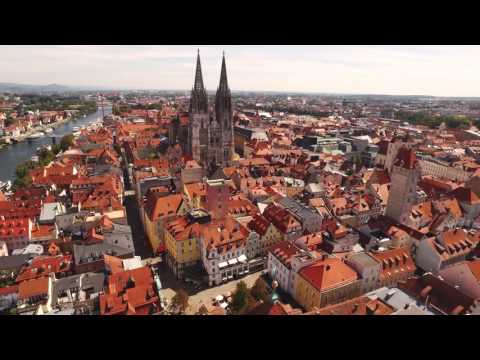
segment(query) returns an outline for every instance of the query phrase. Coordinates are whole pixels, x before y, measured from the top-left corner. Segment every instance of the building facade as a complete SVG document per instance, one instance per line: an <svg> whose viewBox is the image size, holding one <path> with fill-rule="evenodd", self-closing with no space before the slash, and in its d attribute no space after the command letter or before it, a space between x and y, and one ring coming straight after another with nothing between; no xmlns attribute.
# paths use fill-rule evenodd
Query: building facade
<svg viewBox="0 0 480 360"><path fill-rule="evenodd" d="M398 155L393 167L391 175L391 189L395 189L395 191L390 191L389 197L386 210L386 216L402 224L407 225L410 214L413 207L417 202L417 183L420 178L421 172L419 164L415 154L412 150L405 148L401 148L398 153Z"/></svg>
<svg viewBox="0 0 480 360"><path fill-rule="evenodd" d="M356 272L342 261L337 258L325 258L305 267L300 270L295 285L295 299L304 309L308 311L315 307L321 308L329 305L334 304L359 296L361 291L361 283Z"/></svg>
<svg viewBox="0 0 480 360"><path fill-rule="evenodd" d="M191 154L192 158L208 170L212 171L218 166L226 166L232 158L234 150L233 135L233 113L230 89L228 85L225 61L225 57L223 55L220 81L215 100L214 111L209 108L207 91L204 85L201 68L200 56L198 53L194 86L191 93L189 112L189 132L188 137L187 152Z"/></svg>

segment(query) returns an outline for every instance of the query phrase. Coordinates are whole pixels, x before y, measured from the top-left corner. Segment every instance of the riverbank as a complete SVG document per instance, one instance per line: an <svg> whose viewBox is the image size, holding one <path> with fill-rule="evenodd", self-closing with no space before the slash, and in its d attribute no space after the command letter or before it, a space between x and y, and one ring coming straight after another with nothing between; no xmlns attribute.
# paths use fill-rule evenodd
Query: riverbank
<svg viewBox="0 0 480 360"><path fill-rule="evenodd" d="M32 158L20 163L16 166L13 184L13 189L20 187L30 186L31 180L29 176L29 171L38 167L45 166L55 159L58 154L67 150L73 143L74 135L70 132L65 132L59 143L52 146L47 149L46 144L43 144L43 151L39 152L37 150L36 160ZM72 120L68 118L65 120L35 128L36 133L42 129L51 128L55 126L64 124ZM98 113L98 111L87 116L84 118L88 118ZM43 136L43 138L47 138L49 136ZM57 136L60 134L55 134L53 135Z"/></svg>
<svg viewBox="0 0 480 360"><path fill-rule="evenodd" d="M71 117L49 124L37 126L28 130L28 131L18 136L10 138L10 142L16 142L18 143L23 141L28 140L29 137L36 133L41 132L45 132L45 130L50 129L55 129L56 126L59 126L78 119L79 118L73 117ZM48 134L43 135L47 137Z"/></svg>
<svg viewBox="0 0 480 360"><path fill-rule="evenodd" d="M92 114L89 114L85 116L82 115L78 116L71 116L57 122L34 127L30 129L26 132L16 137L4 137L0 138L0 141L4 141L4 143L0 145L0 150L5 148L9 145L13 143L18 143L22 142L26 140L32 135L39 132L44 132L49 129L54 129L59 126L63 125L71 121L75 121L83 118ZM46 134L42 137L48 136L50 134ZM97 112L93 112L93 114Z"/></svg>
<svg viewBox="0 0 480 360"><path fill-rule="evenodd" d="M74 133L76 127L80 128L89 126L88 125L102 117L102 110L97 110L96 112L88 114L86 117L80 117L76 116L75 120L64 122L61 124L57 123L48 125L52 125L56 128L51 134L32 140L19 142L0 150L0 162L1 166L0 177L0 181L5 182L9 180L13 181L16 176L16 170L17 166L31 160L32 156L37 155L37 149L48 145L52 146L60 142L60 139L65 135ZM108 116L111 112L111 108L105 108L105 115Z"/></svg>

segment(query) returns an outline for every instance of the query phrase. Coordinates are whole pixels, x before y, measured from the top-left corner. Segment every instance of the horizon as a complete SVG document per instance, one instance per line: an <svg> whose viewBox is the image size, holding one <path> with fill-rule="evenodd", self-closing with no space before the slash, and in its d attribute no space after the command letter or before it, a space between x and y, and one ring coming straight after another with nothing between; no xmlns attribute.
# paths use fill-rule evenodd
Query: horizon
<svg viewBox="0 0 480 360"><path fill-rule="evenodd" d="M424 97L428 98L463 99L480 99L480 96L450 96L421 94L397 94L371 93L324 92L302 91L276 90L243 90L231 89L231 93L270 93L303 95L340 96L373 96L396 97ZM0 82L0 86L5 84L22 87L41 87L56 86L68 88L65 92L90 92L102 91L111 92L182 92L189 93L192 89L186 89L138 88L126 88L91 87L76 85L69 85L54 83L40 84L24 83ZM211 93L208 95L214 95L216 90L206 88L207 93ZM38 90L32 91L32 93L37 93ZM23 94L30 94L27 92L23 92Z"/></svg>
<svg viewBox="0 0 480 360"><path fill-rule="evenodd" d="M137 91L168 91L189 92L193 83L197 48L200 48L203 75L206 88L211 91L216 89L219 79L222 51L226 51L226 61L229 84L233 92L321 94L331 95L410 96L456 98L475 98L480 97L477 87L480 77L475 60L480 53L480 46L411 46L407 45L383 46L356 45L352 46L319 45L265 46L252 45L218 46L133 46L113 45L99 46L67 45L45 46L40 45L28 46L2 45L2 57L0 61L0 77L3 83L39 86L57 85L88 90Z"/></svg>

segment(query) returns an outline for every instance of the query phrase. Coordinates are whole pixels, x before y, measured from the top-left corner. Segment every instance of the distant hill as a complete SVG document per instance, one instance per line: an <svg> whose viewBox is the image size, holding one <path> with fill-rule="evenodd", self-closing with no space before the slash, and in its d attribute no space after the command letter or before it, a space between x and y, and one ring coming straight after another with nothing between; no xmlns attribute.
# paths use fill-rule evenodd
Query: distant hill
<svg viewBox="0 0 480 360"><path fill-rule="evenodd" d="M31 92L44 92L48 93L59 92L66 92L73 90L69 87L56 84L40 85L21 84L11 83L0 83L0 92L26 93Z"/></svg>
<svg viewBox="0 0 480 360"><path fill-rule="evenodd" d="M0 83L0 93L4 92L8 92L21 94L30 93L60 93L80 91L98 91L105 90L99 87L72 86L68 86L56 84L40 85L23 84L11 83Z"/></svg>

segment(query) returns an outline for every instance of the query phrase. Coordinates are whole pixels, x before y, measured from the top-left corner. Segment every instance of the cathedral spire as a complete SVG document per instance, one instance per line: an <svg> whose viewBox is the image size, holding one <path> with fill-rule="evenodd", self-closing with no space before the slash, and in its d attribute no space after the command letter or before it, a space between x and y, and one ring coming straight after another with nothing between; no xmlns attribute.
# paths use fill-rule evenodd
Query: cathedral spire
<svg viewBox="0 0 480 360"><path fill-rule="evenodd" d="M217 89L221 91L228 92L229 91L228 84L226 68L225 57L225 52L223 52L222 64L221 69L221 74L220 78L219 89Z"/></svg>
<svg viewBox="0 0 480 360"><path fill-rule="evenodd" d="M208 99L206 91L203 80L201 66L199 48L197 51L197 62L196 67L194 84L191 95L190 104L190 112L204 113L208 111Z"/></svg>
<svg viewBox="0 0 480 360"><path fill-rule="evenodd" d="M201 68L200 55L199 48L197 51L197 60L196 69L194 86L194 90L199 92L204 90L204 86L202 72Z"/></svg>

